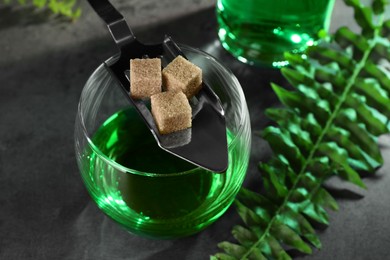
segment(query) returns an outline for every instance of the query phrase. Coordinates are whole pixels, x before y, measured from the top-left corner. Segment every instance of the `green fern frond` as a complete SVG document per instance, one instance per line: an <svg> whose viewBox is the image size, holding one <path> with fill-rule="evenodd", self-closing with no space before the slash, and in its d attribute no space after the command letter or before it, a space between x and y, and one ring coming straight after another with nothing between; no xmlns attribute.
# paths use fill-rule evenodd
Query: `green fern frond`
<svg viewBox="0 0 390 260"><path fill-rule="evenodd" d="M25 0L4 0L2 1L6 4L10 4L15 3L22 5L30 4L35 7L39 9L46 9L50 10L53 14L57 15L61 15L71 19L71 20L75 20L80 17L81 13L81 9L82 8L78 7L77 0L29 0L31 1Z"/></svg>
<svg viewBox="0 0 390 260"><path fill-rule="evenodd" d="M337 202L326 190L323 186L324 181L335 175L362 188L366 188L358 172L363 171L373 171L384 163L377 142L378 136L390 132L390 73L389 69L390 47L390 21L384 21L384 11L388 2L384 0L373 0L371 6L363 6L359 0L345 0L346 4L354 9L355 19L362 30L360 35L345 27L340 28L331 38L330 42L310 47L305 55L293 54L286 54L286 58L292 67L282 69L282 74L295 89L291 91L272 83L273 90L285 108L273 108L266 111L267 116L277 123L277 127L271 126L263 130L263 137L273 149L274 155L270 162L259 164L265 192L259 193L242 188L235 201L236 209L245 224L234 227L232 233L237 242L223 242L218 245L223 252L215 254L211 259L291 259L285 248L292 248L307 254L312 253L312 247L321 249L321 243L311 223L316 222L325 225L329 224L328 210L338 210Z"/></svg>

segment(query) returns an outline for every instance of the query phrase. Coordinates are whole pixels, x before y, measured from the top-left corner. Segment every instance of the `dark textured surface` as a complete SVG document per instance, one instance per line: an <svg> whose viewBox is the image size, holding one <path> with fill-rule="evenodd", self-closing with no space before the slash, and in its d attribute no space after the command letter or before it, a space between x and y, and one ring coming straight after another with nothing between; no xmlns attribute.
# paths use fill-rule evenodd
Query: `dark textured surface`
<svg viewBox="0 0 390 260"><path fill-rule="evenodd" d="M205 231L188 238L167 241L151 240L130 235L102 214L92 202L82 184L76 164L73 146L73 129L78 100L82 87L93 70L104 60L116 52L115 47L100 20L85 6L84 16L73 25L54 19L47 23L39 12L32 18L25 13L25 9L12 10L0 5L0 259L195 259L207 259L209 255L217 252L217 243L223 240L231 240L230 229L240 221L232 208L219 220ZM286 84L277 70L250 67L236 61L222 50L216 38L216 24L213 9L209 7L211 1L192 1L187 9L183 3L177 5L171 4L159 11L148 12L154 1L147 1L151 6L141 1L115 1L141 40L147 42L160 41L165 33L172 35L176 41L201 48L215 56L234 72L243 87L250 111L253 134L252 155L245 186L256 189L260 185L257 161L269 159L270 153L268 145L255 134L270 122L263 115L265 108L279 104L269 86L270 81ZM386 163L374 176L365 178L368 190L362 191L331 180L330 185L340 204L339 212L331 214L330 226L320 232L323 249L304 259L389 259L390 247L390 188L390 138L386 136L379 140ZM334 14L333 27L350 23L350 11L338 2ZM351 189L363 196L356 196L343 189Z"/></svg>

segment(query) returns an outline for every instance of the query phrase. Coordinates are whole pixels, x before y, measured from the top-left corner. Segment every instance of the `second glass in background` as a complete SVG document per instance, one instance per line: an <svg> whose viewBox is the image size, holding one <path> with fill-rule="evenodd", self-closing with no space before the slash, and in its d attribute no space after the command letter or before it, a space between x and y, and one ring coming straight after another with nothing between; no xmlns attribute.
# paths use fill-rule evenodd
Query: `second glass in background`
<svg viewBox="0 0 390 260"><path fill-rule="evenodd" d="M227 50L241 61L250 64L263 65L275 67L282 67L288 65L284 59L283 53L287 51L298 53L303 52L308 46L316 44L319 38L318 36L321 31L327 31L329 28L331 15L335 0L222 0L218 0L217 5L217 15L219 26L218 34L223 46Z"/></svg>

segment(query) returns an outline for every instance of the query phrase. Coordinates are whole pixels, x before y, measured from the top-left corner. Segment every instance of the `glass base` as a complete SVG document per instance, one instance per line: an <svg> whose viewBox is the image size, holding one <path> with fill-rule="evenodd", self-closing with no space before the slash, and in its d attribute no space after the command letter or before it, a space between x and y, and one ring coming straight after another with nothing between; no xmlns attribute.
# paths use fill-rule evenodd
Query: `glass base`
<svg viewBox="0 0 390 260"><path fill-rule="evenodd" d="M218 0L216 11L219 27L218 35L223 47L239 60L247 64L265 66L270 67L279 68L289 65L284 57L284 53L288 52L297 54L304 53L309 46L316 45L319 39L319 35L327 31L334 2L334 0L306 0L294 1L276 0L272 1L266 0L243 0L239 1L229 0Z"/></svg>
<svg viewBox="0 0 390 260"><path fill-rule="evenodd" d="M284 56L284 52L279 53L265 52L260 51L241 44L240 42L226 35L225 30L221 28L218 33L221 44L224 48L226 50L240 61L247 64L252 65L260 66L278 68L286 67L289 63L285 60ZM307 48L303 48L301 52L302 52ZM296 50L295 53L299 53Z"/></svg>

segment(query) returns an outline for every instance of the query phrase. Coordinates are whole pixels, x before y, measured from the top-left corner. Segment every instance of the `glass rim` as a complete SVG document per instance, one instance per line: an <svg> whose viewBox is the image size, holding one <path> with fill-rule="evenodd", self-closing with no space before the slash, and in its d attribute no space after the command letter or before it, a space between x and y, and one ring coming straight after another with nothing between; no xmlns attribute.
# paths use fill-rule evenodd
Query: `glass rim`
<svg viewBox="0 0 390 260"><path fill-rule="evenodd" d="M197 170L202 168L194 165L194 168L185 171L165 173L147 172L143 171L139 171L135 169L127 167L121 164L110 158L106 155L95 145L93 141L90 137L86 128L81 106L83 100L81 96L78 106L78 111L77 111L82 128L83 133L88 142L88 144L95 154L97 156L105 162L118 170L127 174L133 174L142 176L155 177L170 177L186 175L193 173ZM227 68L222 65L216 58L209 54L197 48L195 48L182 44L178 44L182 49L186 49L193 52L197 52L212 62L225 72L230 78L235 86L239 86L236 90L239 95L240 99L238 100L245 100L241 85L235 75ZM241 116L237 133L232 140L228 145L228 149L236 143L238 139L238 136L242 135L244 128L244 123L245 116ZM97 67L88 79L87 82L96 74L99 69L104 69L104 63L103 63ZM244 102L240 102L240 115L245 115L245 109L246 107ZM109 63L119 55L117 54L107 59L105 63ZM223 173L216 173L210 172L216 174L225 174Z"/></svg>

